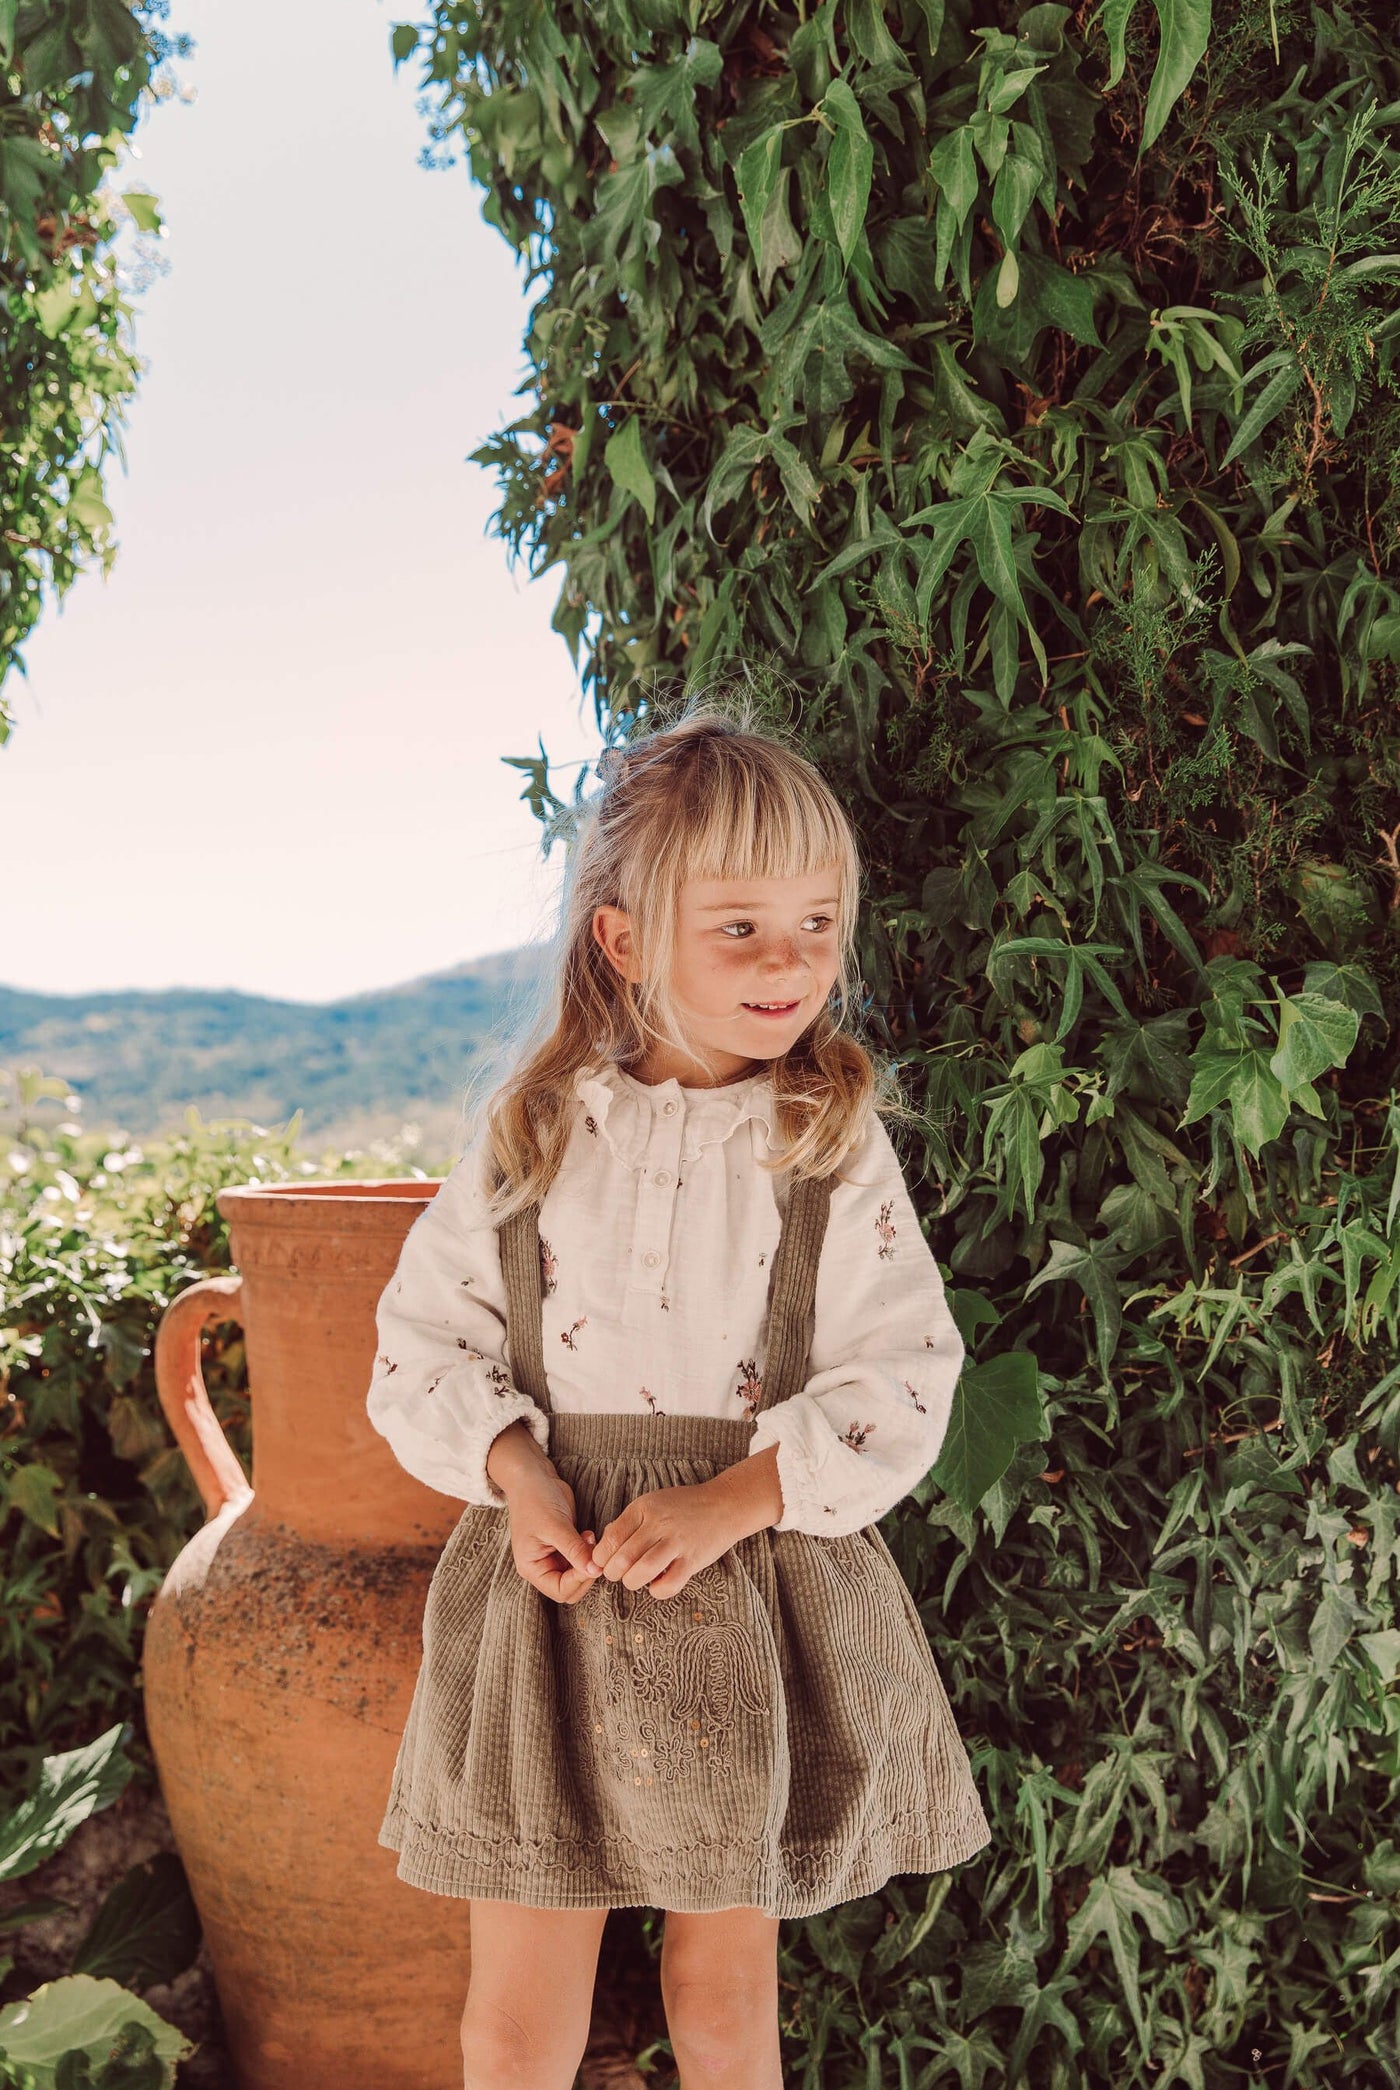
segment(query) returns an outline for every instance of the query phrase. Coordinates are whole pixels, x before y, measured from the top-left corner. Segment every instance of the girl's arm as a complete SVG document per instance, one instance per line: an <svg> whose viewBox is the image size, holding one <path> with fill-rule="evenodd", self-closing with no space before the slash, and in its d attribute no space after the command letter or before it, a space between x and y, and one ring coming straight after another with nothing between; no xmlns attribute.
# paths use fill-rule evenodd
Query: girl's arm
<svg viewBox="0 0 1400 2090"><path fill-rule="evenodd" d="M890 1136L879 1117L872 1117L866 1140L842 1165L848 1180L833 1184L817 1279L809 1380L800 1394L757 1415L750 1456L775 1445L784 1512L773 1528L835 1537L876 1521L913 1489L935 1462L944 1439L964 1349L946 1302L937 1263L921 1231Z"/></svg>
<svg viewBox="0 0 1400 2090"><path fill-rule="evenodd" d="M498 1434L522 1418L542 1453L548 1453L548 1416L511 1382L506 1345L506 1303L496 1230L482 1219L484 1134L459 1161L407 1233L396 1270L377 1303L377 1354L366 1399L368 1417L406 1471L435 1490L474 1504L505 1507L507 1498L486 1472L486 1455Z"/></svg>

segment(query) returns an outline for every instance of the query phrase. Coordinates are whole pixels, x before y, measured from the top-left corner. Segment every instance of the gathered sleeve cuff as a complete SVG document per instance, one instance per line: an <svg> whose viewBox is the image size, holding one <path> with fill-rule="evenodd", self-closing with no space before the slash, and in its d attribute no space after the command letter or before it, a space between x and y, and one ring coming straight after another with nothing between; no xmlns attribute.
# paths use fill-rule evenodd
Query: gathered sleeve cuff
<svg viewBox="0 0 1400 2090"><path fill-rule="evenodd" d="M830 1536L844 1535L880 1519L927 1475L942 1448L964 1352L933 1254L922 1233L894 1146L882 1121L873 1114L867 1136L842 1166L842 1177L833 1186L817 1276L809 1377L801 1393L757 1414L749 1456L776 1445L783 1515L773 1528Z"/></svg>
<svg viewBox="0 0 1400 2090"><path fill-rule="evenodd" d="M485 1147L483 1133L449 1174L407 1233L395 1272L378 1301L376 1357L365 1403L369 1419L405 1470L429 1487L469 1503L504 1508L506 1499L486 1473L485 1458L497 1434L522 1418L543 1452L549 1450L549 1417L511 1381L505 1294L496 1228L483 1220Z"/></svg>

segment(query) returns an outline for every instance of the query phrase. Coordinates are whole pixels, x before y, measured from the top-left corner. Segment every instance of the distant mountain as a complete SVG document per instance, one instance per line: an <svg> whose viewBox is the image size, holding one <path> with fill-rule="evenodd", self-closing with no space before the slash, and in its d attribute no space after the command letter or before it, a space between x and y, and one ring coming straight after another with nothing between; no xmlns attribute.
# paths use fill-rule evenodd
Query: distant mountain
<svg viewBox="0 0 1400 2090"><path fill-rule="evenodd" d="M181 1124L192 1103L205 1118L239 1117L274 1126L302 1110L306 1135L353 1127L366 1137L412 1116L445 1127L456 1113L474 1053L506 1011L506 997L517 980L528 983L540 954L517 950L498 953L397 986L318 1005L217 990L174 989L61 996L0 987L0 1065L32 1065L68 1081L81 1098L83 1122L147 1137Z"/></svg>

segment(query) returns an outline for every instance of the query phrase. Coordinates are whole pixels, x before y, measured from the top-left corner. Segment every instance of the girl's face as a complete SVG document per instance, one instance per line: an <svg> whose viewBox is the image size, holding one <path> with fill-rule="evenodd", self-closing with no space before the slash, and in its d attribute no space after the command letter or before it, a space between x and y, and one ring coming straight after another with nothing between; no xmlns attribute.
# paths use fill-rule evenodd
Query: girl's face
<svg viewBox="0 0 1400 2090"><path fill-rule="evenodd" d="M687 880L679 896L672 992L694 1056L684 1060L669 1047L653 1044L636 1073L652 1085L675 1076L683 1086L712 1086L737 1079L788 1051L824 1006L838 973L838 873L835 866L794 878ZM594 933L625 978L639 979L627 913L605 906L594 913ZM755 1005L780 1004L769 1013Z"/></svg>

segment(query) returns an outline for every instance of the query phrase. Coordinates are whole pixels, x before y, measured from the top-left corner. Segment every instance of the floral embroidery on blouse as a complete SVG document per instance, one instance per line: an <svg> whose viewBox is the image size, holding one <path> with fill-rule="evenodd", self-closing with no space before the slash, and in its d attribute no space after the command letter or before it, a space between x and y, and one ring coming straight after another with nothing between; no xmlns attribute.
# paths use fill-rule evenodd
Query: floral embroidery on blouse
<svg viewBox="0 0 1400 2090"><path fill-rule="evenodd" d="M762 1390L762 1380L757 1370L756 1360L740 1360L736 1368L740 1375L740 1383L735 1390L737 1395L744 1403L746 1419L752 1419L756 1413Z"/></svg>
<svg viewBox="0 0 1400 2090"><path fill-rule="evenodd" d="M694 1111L697 1280L672 1294L663 1282L616 1314L585 1294L590 1271L613 1271L620 1305L631 1257L636 1171L661 1151L691 1189L690 1156L673 1163L667 1138L686 1127L656 1099L606 1071L608 1106L590 1090L581 1102L565 1173L578 1179L539 1228L538 1296L550 1298L543 1358L557 1360L559 1405L570 1412L627 1413L644 1432L646 1416L684 1411L746 1418L743 1438L782 1448L790 1489L783 1525L823 1534L872 1520L918 1483L939 1450L962 1352L931 1254L908 1203L884 1127L872 1119L855 1177L832 1201L823 1279L817 1290L806 1383L773 1411L761 1338L772 1303L771 1280L780 1209L766 1171L759 1175L764 1113L721 1097L685 1098L686 1117ZM501 1497L484 1470L484 1451L504 1423L521 1413L539 1438L548 1434L506 1351L505 1270L499 1267L487 1203L490 1173L484 1148L475 1147L434 1196L379 1303L381 1327L366 1412L409 1471L442 1491L498 1508ZM666 1412L662 1393L632 1377L647 1330L676 1349L682 1375ZM671 1212L684 1241L690 1200ZM830 1456L837 1446L859 1458L860 1469ZM834 1504L818 1493L829 1483L844 1492ZM765 1087L752 1090L772 1117ZM647 1149L653 1129L664 1135L659 1148Z"/></svg>

